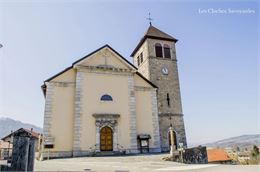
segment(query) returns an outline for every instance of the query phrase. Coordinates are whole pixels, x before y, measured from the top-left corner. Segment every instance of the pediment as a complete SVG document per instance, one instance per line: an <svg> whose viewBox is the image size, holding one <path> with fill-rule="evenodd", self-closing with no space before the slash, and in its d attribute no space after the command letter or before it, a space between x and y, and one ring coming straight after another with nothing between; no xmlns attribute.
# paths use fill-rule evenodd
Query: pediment
<svg viewBox="0 0 260 172"><path fill-rule="evenodd" d="M107 44L99 49L93 52L81 59L74 63L72 64L75 66L88 66L101 67L116 68L132 70L136 70L136 68L129 62L117 52L109 46Z"/></svg>

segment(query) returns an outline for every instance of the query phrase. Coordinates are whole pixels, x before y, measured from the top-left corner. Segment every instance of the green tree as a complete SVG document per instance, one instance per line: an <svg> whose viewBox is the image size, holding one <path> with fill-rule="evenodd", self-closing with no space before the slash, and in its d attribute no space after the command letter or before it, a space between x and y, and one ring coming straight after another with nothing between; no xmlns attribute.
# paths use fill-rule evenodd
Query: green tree
<svg viewBox="0 0 260 172"><path fill-rule="evenodd" d="M260 162L259 156L260 152L259 154L259 148L255 145L254 145L252 150L251 151L251 155L250 164L259 164Z"/></svg>
<svg viewBox="0 0 260 172"><path fill-rule="evenodd" d="M251 152L251 156L255 159L257 159L259 155L259 148L255 145L254 144L252 151Z"/></svg>

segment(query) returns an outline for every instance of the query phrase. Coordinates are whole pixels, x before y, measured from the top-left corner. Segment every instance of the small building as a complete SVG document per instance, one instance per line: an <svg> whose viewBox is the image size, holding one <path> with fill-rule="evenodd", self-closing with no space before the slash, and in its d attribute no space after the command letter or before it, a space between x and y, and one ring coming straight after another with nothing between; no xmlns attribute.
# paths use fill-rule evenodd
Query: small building
<svg viewBox="0 0 260 172"><path fill-rule="evenodd" d="M8 159L8 156L9 158L11 154L10 154L12 149L12 145L8 142L4 142L3 140L0 140L0 160L4 160Z"/></svg>
<svg viewBox="0 0 260 172"><path fill-rule="evenodd" d="M231 164L232 162L232 160L225 151L224 149L208 149L207 151L208 159L208 163L221 164Z"/></svg>
<svg viewBox="0 0 260 172"><path fill-rule="evenodd" d="M41 134L34 131L33 131L32 127L31 130L26 129L22 128L21 128L17 130L13 132L12 132L6 136L1 139L1 140L5 146L9 147L8 154L9 152L9 156L10 154L12 149L13 139L14 134L20 132L18 133L24 132L31 136L32 137L36 139L35 143L36 153L39 149L38 148L38 141ZM6 152L6 149L5 150Z"/></svg>
<svg viewBox="0 0 260 172"><path fill-rule="evenodd" d="M250 159L250 152L248 151L243 151L245 152L240 152L237 154L237 158L239 162L239 163L244 164L248 164Z"/></svg>

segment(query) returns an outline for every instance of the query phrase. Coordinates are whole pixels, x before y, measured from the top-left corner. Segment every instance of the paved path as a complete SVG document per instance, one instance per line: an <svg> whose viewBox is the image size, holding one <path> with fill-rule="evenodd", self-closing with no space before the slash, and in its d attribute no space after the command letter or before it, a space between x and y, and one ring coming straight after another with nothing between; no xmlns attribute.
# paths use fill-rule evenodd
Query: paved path
<svg viewBox="0 0 260 172"><path fill-rule="evenodd" d="M191 165L187 166L181 166L177 167L173 166L174 167L168 167L154 170L160 172L160 171L163 172L169 171L168 172L172 171L174 172L174 171L194 172L256 172L260 171L260 166L248 165L244 166L246 165Z"/></svg>
<svg viewBox="0 0 260 172"><path fill-rule="evenodd" d="M35 161L35 171L78 171L101 172L170 172L168 171L201 172L253 172L260 171L260 166L249 166L227 165L216 165L212 164L198 165L190 165L182 164L174 162L166 161L161 160L161 158L166 156L166 154L161 154L157 155L148 155L128 156L114 157L116 156L110 157L85 157L79 158L57 159L45 161Z"/></svg>

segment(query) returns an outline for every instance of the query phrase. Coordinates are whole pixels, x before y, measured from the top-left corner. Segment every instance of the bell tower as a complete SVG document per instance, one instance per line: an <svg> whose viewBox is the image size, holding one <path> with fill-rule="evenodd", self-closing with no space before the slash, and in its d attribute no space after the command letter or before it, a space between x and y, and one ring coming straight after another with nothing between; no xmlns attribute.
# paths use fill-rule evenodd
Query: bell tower
<svg viewBox="0 0 260 172"><path fill-rule="evenodd" d="M180 89L178 72L175 45L178 40L171 36L161 31L155 27L150 24L148 29L136 47L131 55L133 58L133 64L137 67L139 72L158 87L157 95L159 122L161 145L162 151L169 151L170 146L169 139L169 129L171 125L174 129L175 139L175 147L176 149L181 146L187 147L186 137L182 109Z"/></svg>

